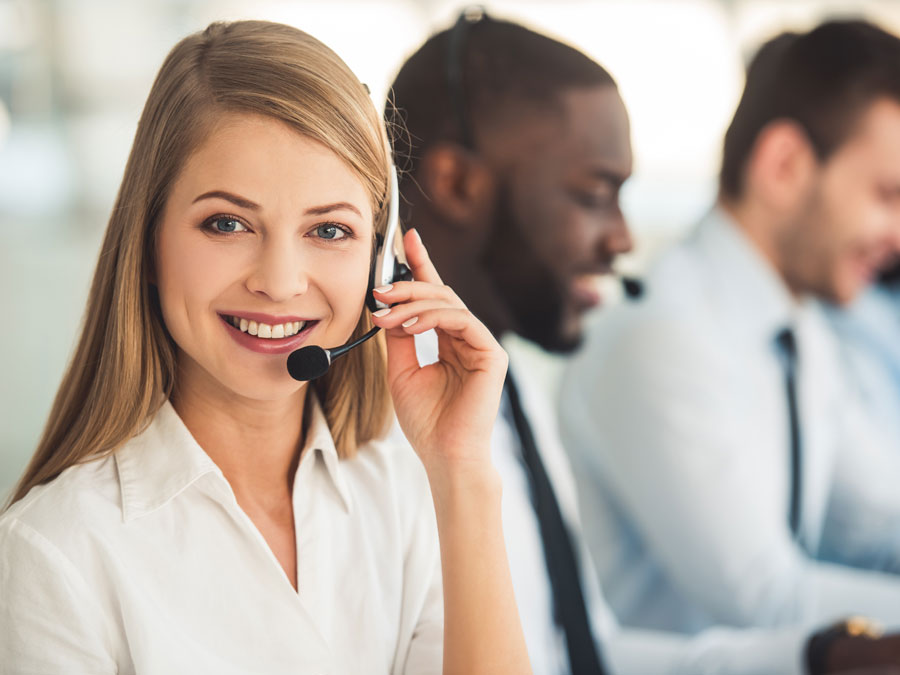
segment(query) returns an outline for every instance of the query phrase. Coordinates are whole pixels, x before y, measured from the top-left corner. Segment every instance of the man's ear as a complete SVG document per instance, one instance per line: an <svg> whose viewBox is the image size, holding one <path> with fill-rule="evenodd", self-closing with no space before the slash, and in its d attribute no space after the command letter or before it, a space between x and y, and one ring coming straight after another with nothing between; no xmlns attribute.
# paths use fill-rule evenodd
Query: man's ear
<svg viewBox="0 0 900 675"><path fill-rule="evenodd" d="M476 226L490 218L494 205L496 189L496 179L494 173L478 155L455 143L444 142L436 144L427 150L421 161L418 176L420 187L426 198L429 208L446 223L463 228Z"/></svg>
<svg viewBox="0 0 900 675"><path fill-rule="evenodd" d="M820 165L813 146L805 130L796 123L789 120L775 120L761 130L754 146L747 169L747 184L767 205L780 211L791 210L804 199Z"/></svg>

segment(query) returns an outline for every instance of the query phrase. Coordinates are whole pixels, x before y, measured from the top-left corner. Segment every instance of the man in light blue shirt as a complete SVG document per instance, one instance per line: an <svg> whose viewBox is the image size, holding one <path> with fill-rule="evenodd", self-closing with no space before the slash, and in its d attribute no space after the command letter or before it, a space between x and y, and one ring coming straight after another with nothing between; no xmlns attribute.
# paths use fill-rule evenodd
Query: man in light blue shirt
<svg viewBox="0 0 900 675"><path fill-rule="evenodd" d="M647 279L647 299L600 317L594 333L568 370L560 409L564 436L578 479L587 536L608 601L624 624L693 633L715 625L770 627L825 622L849 613L863 613L900 626L900 577L819 561L819 551L843 549L848 560L876 549L900 570L900 452L889 451L866 424L841 375L834 336L813 297L846 304L858 295L884 262L900 249L900 40L864 22L831 22L803 35L785 34L765 45L749 67L745 91L725 137L719 203L688 239L664 255Z"/></svg>

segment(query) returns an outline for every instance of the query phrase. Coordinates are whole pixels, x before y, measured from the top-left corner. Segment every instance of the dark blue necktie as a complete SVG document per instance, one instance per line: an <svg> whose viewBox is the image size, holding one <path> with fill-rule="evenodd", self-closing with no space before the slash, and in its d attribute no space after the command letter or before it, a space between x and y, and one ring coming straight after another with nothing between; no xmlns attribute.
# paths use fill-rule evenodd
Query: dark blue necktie
<svg viewBox="0 0 900 675"><path fill-rule="evenodd" d="M802 470L802 442L796 386L797 352L796 341L792 328L785 328L777 334L776 341L780 354L785 376L786 399L788 405L790 428L791 466L789 526L796 541L800 538L802 486L801 480Z"/></svg>
<svg viewBox="0 0 900 675"><path fill-rule="evenodd" d="M526 466L532 494L532 499L539 523L547 570L551 582L555 620L565 633L571 672L575 675L602 675L604 672L592 634L582 588L579 567L568 530L563 520L555 494L537 449L533 433L522 408L518 393L512 378L508 374L505 387L511 406L514 423L521 443L523 459Z"/></svg>

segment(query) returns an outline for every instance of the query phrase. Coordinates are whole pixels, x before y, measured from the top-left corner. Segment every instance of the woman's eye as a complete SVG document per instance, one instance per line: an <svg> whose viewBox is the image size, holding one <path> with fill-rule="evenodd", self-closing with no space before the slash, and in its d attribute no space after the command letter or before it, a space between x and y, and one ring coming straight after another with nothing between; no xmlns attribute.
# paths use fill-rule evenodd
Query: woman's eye
<svg viewBox="0 0 900 675"><path fill-rule="evenodd" d="M247 229L238 219L231 217L218 217L208 222L208 227L210 227L214 232L227 234L231 233L247 231Z"/></svg>
<svg viewBox="0 0 900 675"><path fill-rule="evenodd" d="M319 238L329 240L335 240L342 239L349 236L347 232L337 224L331 223L326 223L316 227L315 232Z"/></svg>

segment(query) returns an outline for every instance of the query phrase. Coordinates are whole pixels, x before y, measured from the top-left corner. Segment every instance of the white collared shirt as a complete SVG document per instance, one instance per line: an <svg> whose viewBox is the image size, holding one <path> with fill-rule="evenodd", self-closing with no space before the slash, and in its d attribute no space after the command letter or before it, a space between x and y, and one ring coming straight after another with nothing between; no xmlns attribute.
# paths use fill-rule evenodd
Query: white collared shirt
<svg viewBox="0 0 900 675"><path fill-rule="evenodd" d="M296 527L298 591L294 589L258 530L237 503L225 476L194 440L171 405L166 402L147 429L109 457L70 468L50 483L33 489L0 518L0 673L130 674L280 674L437 673L441 672L443 611L437 535L433 507L423 467L408 445L368 442L351 460L339 460L321 408L316 402L292 492Z"/></svg>
<svg viewBox="0 0 900 675"><path fill-rule="evenodd" d="M564 438L578 478L587 536L607 598L622 623L650 628L694 632L720 623L738 626L822 625L847 614L864 613L900 625L900 578L821 562L814 557L825 543L854 547L878 546L900 560L900 491L894 487L900 474L900 453L885 452L862 425L840 377L832 335L815 303L795 304L772 269L724 213L714 210L691 238L665 255L647 280L648 294L640 303L619 307L599 317L586 343L566 372L560 409ZM790 324L798 342L798 390L803 449L802 470L801 547L793 541L789 527L790 441L784 372L774 344L775 333ZM855 533L876 535L879 541L863 541Z"/></svg>

